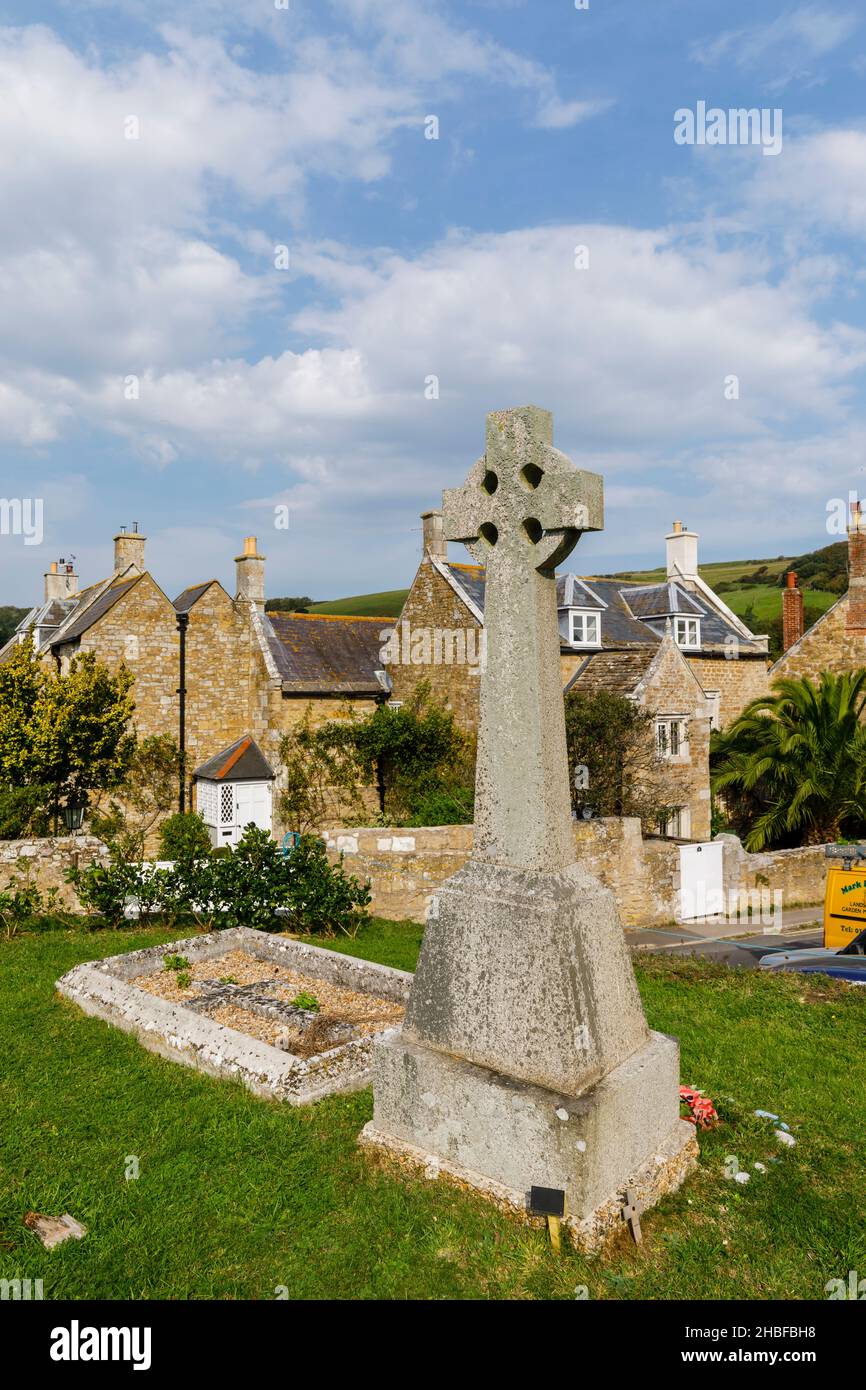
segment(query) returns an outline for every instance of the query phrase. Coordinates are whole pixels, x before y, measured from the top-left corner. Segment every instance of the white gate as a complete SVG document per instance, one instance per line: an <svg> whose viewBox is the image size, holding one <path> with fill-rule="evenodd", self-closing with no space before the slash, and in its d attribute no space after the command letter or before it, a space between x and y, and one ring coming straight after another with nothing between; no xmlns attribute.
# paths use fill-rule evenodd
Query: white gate
<svg viewBox="0 0 866 1390"><path fill-rule="evenodd" d="M677 919L681 921L701 919L718 915L724 911L723 844L712 843L681 845L679 849L680 859L680 887Z"/></svg>

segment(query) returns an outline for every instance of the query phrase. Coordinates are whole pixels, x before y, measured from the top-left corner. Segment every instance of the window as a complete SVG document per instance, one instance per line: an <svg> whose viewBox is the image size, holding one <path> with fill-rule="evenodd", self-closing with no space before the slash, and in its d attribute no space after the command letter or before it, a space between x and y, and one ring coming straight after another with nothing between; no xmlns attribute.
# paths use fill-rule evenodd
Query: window
<svg viewBox="0 0 866 1390"><path fill-rule="evenodd" d="M227 784L220 787L220 820L223 825L231 825L234 820L234 784Z"/></svg>
<svg viewBox="0 0 866 1390"><path fill-rule="evenodd" d="M571 611L571 644L578 646L600 646L600 615L593 612Z"/></svg>
<svg viewBox="0 0 866 1390"><path fill-rule="evenodd" d="M659 756L664 759L688 758L688 721L682 717L667 717L656 721L657 744Z"/></svg>
<svg viewBox="0 0 866 1390"><path fill-rule="evenodd" d="M690 835L690 811L688 807L679 807L667 814L659 817L658 826L659 834L665 837L679 839L688 839Z"/></svg>
<svg viewBox="0 0 866 1390"><path fill-rule="evenodd" d="M692 650L700 648L700 619L694 618L675 617L675 641L679 647Z"/></svg>

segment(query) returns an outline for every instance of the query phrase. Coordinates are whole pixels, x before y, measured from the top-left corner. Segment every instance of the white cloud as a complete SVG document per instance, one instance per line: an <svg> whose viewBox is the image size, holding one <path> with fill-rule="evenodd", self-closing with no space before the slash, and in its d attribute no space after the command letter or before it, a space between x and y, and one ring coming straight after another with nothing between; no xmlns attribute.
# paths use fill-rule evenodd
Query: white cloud
<svg viewBox="0 0 866 1390"><path fill-rule="evenodd" d="M772 20L725 31L708 41L695 42L690 49L693 59L708 66L729 61L745 72L761 69L771 75L768 86L780 90L795 78L806 79L812 76L807 65L815 60L825 58L853 35L861 21L856 12L831 9L825 6L802 5L794 10L783 12Z"/></svg>

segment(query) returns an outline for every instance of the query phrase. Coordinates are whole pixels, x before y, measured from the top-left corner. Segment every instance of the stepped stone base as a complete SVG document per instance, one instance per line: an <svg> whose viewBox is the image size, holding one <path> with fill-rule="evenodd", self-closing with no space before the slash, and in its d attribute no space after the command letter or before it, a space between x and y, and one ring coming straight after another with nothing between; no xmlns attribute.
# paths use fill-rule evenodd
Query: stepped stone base
<svg viewBox="0 0 866 1390"><path fill-rule="evenodd" d="M408 1041L395 1031L377 1041L374 1048L374 1117L361 1134L361 1144L436 1176L441 1174L486 1196L505 1209L526 1213L528 1190L533 1185L560 1188L566 1193L566 1227L573 1242L584 1251L598 1249L621 1225L625 1187L632 1187L646 1209L677 1188L697 1161L695 1127L679 1118L678 1046L674 1039L652 1032L648 1043L581 1096L567 1096L511 1078Z"/></svg>

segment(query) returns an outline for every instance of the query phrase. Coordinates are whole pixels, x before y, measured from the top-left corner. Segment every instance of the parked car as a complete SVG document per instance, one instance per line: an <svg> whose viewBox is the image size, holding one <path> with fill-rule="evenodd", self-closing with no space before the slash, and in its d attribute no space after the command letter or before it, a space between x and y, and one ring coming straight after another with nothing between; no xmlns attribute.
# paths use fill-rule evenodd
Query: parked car
<svg viewBox="0 0 866 1390"><path fill-rule="evenodd" d="M838 950L820 947L775 952L762 957L759 961L759 969L779 971L795 971L808 974L816 973L866 986L866 928L844 947Z"/></svg>

